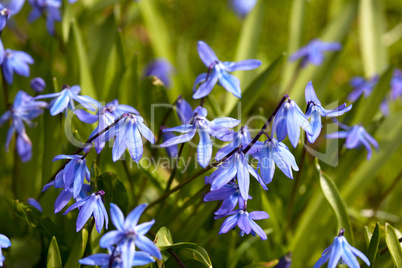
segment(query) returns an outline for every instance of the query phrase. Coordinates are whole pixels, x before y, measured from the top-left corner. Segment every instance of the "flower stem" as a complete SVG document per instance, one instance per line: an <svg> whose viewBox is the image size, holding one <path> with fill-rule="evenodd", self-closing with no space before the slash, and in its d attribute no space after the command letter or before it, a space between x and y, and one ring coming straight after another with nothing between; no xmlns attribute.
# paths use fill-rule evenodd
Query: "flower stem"
<svg viewBox="0 0 402 268"><path fill-rule="evenodd" d="M175 164L175 165L172 171L166 186L165 192L169 190L170 188L177 171L178 166L181 155L183 151L184 145L186 143L182 143L180 147L179 151L176 157Z"/></svg>
<svg viewBox="0 0 402 268"><path fill-rule="evenodd" d="M168 251L170 255L174 258L181 268L187 268L184 263L183 263L175 252L170 248L166 251Z"/></svg>
<svg viewBox="0 0 402 268"><path fill-rule="evenodd" d="M5 79L3 71L1 71L2 77L3 93L4 94L5 108L8 110L10 107L9 101L8 88L7 83Z"/></svg>

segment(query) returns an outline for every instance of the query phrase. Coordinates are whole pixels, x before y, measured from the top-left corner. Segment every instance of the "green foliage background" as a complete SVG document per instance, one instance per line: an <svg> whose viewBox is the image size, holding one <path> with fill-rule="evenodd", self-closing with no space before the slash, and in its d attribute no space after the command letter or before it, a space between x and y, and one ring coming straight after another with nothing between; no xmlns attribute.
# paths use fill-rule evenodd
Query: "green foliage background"
<svg viewBox="0 0 402 268"><path fill-rule="evenodd" d="M368 161L364 150L346 150L339 144L321 139L313 146L334 160L339 151L339 163L334 167L321 161L317 168L310 154L305 161L294 196L295 203L290 207L291 194L295 183L277 171L268 191L264 191L253 181L251 185L249 209L268 211L270 219L258 222L268 234L266 242L250 236L239 237L237 231L218 236L221 220L213 220L213 213L219 206L218 202L203 203L202 196L207 191L202 175L147 212L142 220L155 219L154 234L163 226L168 227L175 242L192 242L206 249L214 267L269 267L288 252L292 252L293 267L311 267L341 228L347 229L346 236L352 245L366 253L371 240L371 250L378 249L374 267L390 267L401 262L402 250L396 239L400 237L402 210L400 205L402 168L401 139L402 128L400 99L390 104L390 116L384 118L377 108L390 89L389 83L393 68L402 68L402 2L397 0L310 0L259 0L256 8L243 20L235 16L225 1L143 0L138 2L118 0L81 0L72 5L63 0L63 21L57 24L55 37L47 34L44 18L29 25L26 20L30 8L27 3L15 19L15 23L3 31L2 40L6 48L26 51L36 60L31 67L31 77L42 76L48 84L45 93L60 91L62 85L81 85L83 94L107 102L117 98L122 103L132 105L142 114L155 134L166 110L160 109L155 121L151 121L151 103L172 103L180 94L196 108L199 102L191 99L194 78L206 69L197 55L197 40L203 40L213 48L221 60L235 61L252 58L260 59L264 63L258 70L238 73L244 97L239 101L217 85L205 102L210 119L228 114L242 120L242 125L253 115L269 116L285 92L304 109L304 87L311 80L322 103L345 102L350 91L349 80L356 75L367 77L379 74L381 79L371 96L357 101L352 111L341 119L346 124L362 123L379 142L381 150ZM36 127L27 130L33 144L33 160L22 164L11 144L8 154L3 150L0 156L0 232L10 237L13 245L5 253L7 267L44 267L50 263L67 267L78 267L77 261L87 252L99 252L99 234L93 231L87 248L88 229L75 233L76 211L66 216L53 214L53 205L58 192L52 188L39 199L45 213L41 214L24 203L28 197L38 197L43 186L61 165L60 161L52 162L53 157L62 153L70 154L76 150L65 137L63 116L51 117L47 111L36 120ZM155 173L143 163L131 165L129 161L111 162L111 146L98 157L92 152L87 158L90 165L96 158L99 176L93 174L95 182L102 178L102 185L110 190L109 200L120 202L122 210L128 212L138 204L155 200L163 193L170 171L160 167ZM298 72L296 63L288 63L287 56L316 37L329 41L337 41L343 44L342 52L327 53L324 63L320 67L310 66ZM176 69L171 90L142 77L142 69L150 60L161 57L169 60ZM70 127L77 139L85 141L93 129L74 118ZM29 92L29 78L18 77L8 89L10 103L19 89ZM185 173L178 172L174 184L178 184L199 169L192 160L190 167ZM292 152L300 165L302 145ZM263 120L252 120L249 125L257 129L263 125ZM5 143L6 125L0 130L0 145ZM195 150L186 145L183 155L194 156ZM172 117L168 122L169 126L179 125L178 120ZM153 151L147 143L145 155L150 156ZM0 101L0 113L5 111L4 101ZM156 150L159 156L167 156L163 150Z"/></svg>

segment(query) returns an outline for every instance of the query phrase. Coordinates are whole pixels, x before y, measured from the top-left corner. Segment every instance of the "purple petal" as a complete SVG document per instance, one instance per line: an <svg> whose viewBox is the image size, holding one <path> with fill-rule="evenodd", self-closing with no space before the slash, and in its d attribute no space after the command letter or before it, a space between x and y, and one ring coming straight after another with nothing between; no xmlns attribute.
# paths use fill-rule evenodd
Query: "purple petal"
<svg viewBox="0 0 402 268"><path fill-rule="evenodd" d="M209 68L212 63L216 61L218 61L218 59L216 55L212 49L204 42L202 41L198 41L198 45L197 50L198 48L198 53L201 59L206 67Z"/></svg>

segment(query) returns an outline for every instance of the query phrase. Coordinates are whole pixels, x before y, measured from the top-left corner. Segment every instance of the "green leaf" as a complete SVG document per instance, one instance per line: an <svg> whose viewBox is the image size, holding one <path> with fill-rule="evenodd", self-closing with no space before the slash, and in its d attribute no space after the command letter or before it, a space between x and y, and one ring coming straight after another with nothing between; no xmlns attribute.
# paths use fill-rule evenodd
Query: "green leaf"
<svg viewBox="0 0 402 268"><path fill-rule="evenodd" d="M73 268L80 267L79 260L82 259L85 251L88 239L88 232L84 227L81 232L77 234L77 235L75 240L70 254L65 265L65 267Z"/></svg>
<svg viewBox="0 0 402 268"><path fill-rule="evenodd" d="M392 257L394 263L396 267L402 267L402 249L394 228L389 224L387 222L385 225L385 240L390 253Z"/></svg>
<svg viewBox="0 0 402 268"><path fill-rule="evenodd" d="M54 238L54 235L49 246L47 260L47 268L62 268L62 264L61 257L58 244L55 236Z"/></svg>
<svg viewBox="0 0 402 268"><path fill-rule="evenodd" d="M372 233L371 232L367 226L364 227L365 233L365 238L367 246L368 247L370 243L372 237Z"/></svg>
<svg viewBox="0 0 402 268"><path fill-rule="evenodd" d="M244 21L241 31L236 52L235 61L239 61L243 60L256 58L256 54L263 25L264 17L267 9L268 3L267 1L258 1L257 5ZM233 110L233 108L239 100L239 99L233 96L230 92L226 92L224 114L229 114L229 112ZM240 71L233 74L238 77L241 82L242 94L246 92L244 87L247 83L253 73L254 72Z"/></svg>
<svg viewBox="0 0 402 268"><path fill-rule="evenodd" d="M87 95L91 97L96 99L97 95L95 90L92 76L88 59L87 54L84 43L81 33L80 29L75 18L71 20L73 34L76 48L78 55L77 60L79 64L80 82L81 90L82 88L81 95Z"/></svg>
<svg viewBox="0 0 402 268"><path fill-rule="evenodd" d="M190 246L196 246L196 244L194 243L187 242L173 243L173 239L170 231L167 227L163 227L161 228L160 228L155 237L155 243L161 251L169 249L176 249L181 247Z"/></svg>
<svg viewBox="0 0 402 268"><path fill-rule="evenodd" d="M195 268L211 268L213 267L211 261L207 252L205 249L199 246L195 246L190 248L191 247L179 248L180 249L174 251L175 253L182 263L188 267ZM178 267L177 261L172 257L170 257L165 264L165 268L174 268Z"/></svg>
<svg viewBox="0 0 402 268"><path fill-rule="evenodd" d="M359 8L359 17L360 39L360 46L362 53L363 67L367 78L383 72L388 63L387 51L385 47L382 43L384 20L382 13L381 2L376 0L361 0Z"/></svg>
<svg viewBox="0 0 402 268"><path fill-rule="evenodd" d="M114 173L110 172L105 172L98 176L96 183L97 187L96 191L102 190L106 193L103 197L106 204L115 203L122 211L126 211L128 206L128 200L127 191L119 177L117 177Z"/></svg>
<svg viewBox="0 0 402 268"><path fill-rule="evenodd" d="M338 222L338 231L343 228L345 229L345 235L351 242L353 245L353 231L347 211L347 207L345 202L342 198L338 189L334 182L329 176L322 172L317 158L315 160L316 172L317 170L318 174L319 181L322 193L334 211Z"/></svg>
<svg viewBox="0 0 402 268"><path fill-rule="evenodd" d="M72 6L73 5L69 4L67 0L63 0L63 7L62 26L62 35L64 43L67 44L68 42L70 31L71 25L71 21L73 17Z"/></svg>
<svg viewBox="0 0 402 268"><path fill-rule="evenodd" d="M267 89L263 85L268 79L272 77L272 76L279 67L283 61L285 55L281 55L271 63L252 83L242 97L241 102L239 101L233 109L230 114L231 118L236 116L240 107L241 109L241 115L245 115L255 106L255 102L259 99L260 95Z"/></svg>
<svg viewBox="0 0 402 268"><path fill-rule="evenodd" d="M378 250L380 239L380 228L379 223L376 223L376 225L372 237L371 235L370 243L367 250L367 254L366 255L372 265L374 263Z"/></svg>

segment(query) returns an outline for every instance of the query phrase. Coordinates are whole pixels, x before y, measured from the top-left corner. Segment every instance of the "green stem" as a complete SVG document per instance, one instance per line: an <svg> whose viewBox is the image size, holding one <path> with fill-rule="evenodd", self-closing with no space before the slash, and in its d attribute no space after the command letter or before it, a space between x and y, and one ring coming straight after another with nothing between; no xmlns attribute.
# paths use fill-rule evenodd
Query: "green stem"
<svg viewBox="0 0 402 268"><path fill-rule="evenodd" d="M179 150L177 157L176 155L175 166L172 171L166 186L165 192L169 190L170 188L177 171L180 158L181 155L183 151L184 145L186 143L182 143Z"/></svg>

